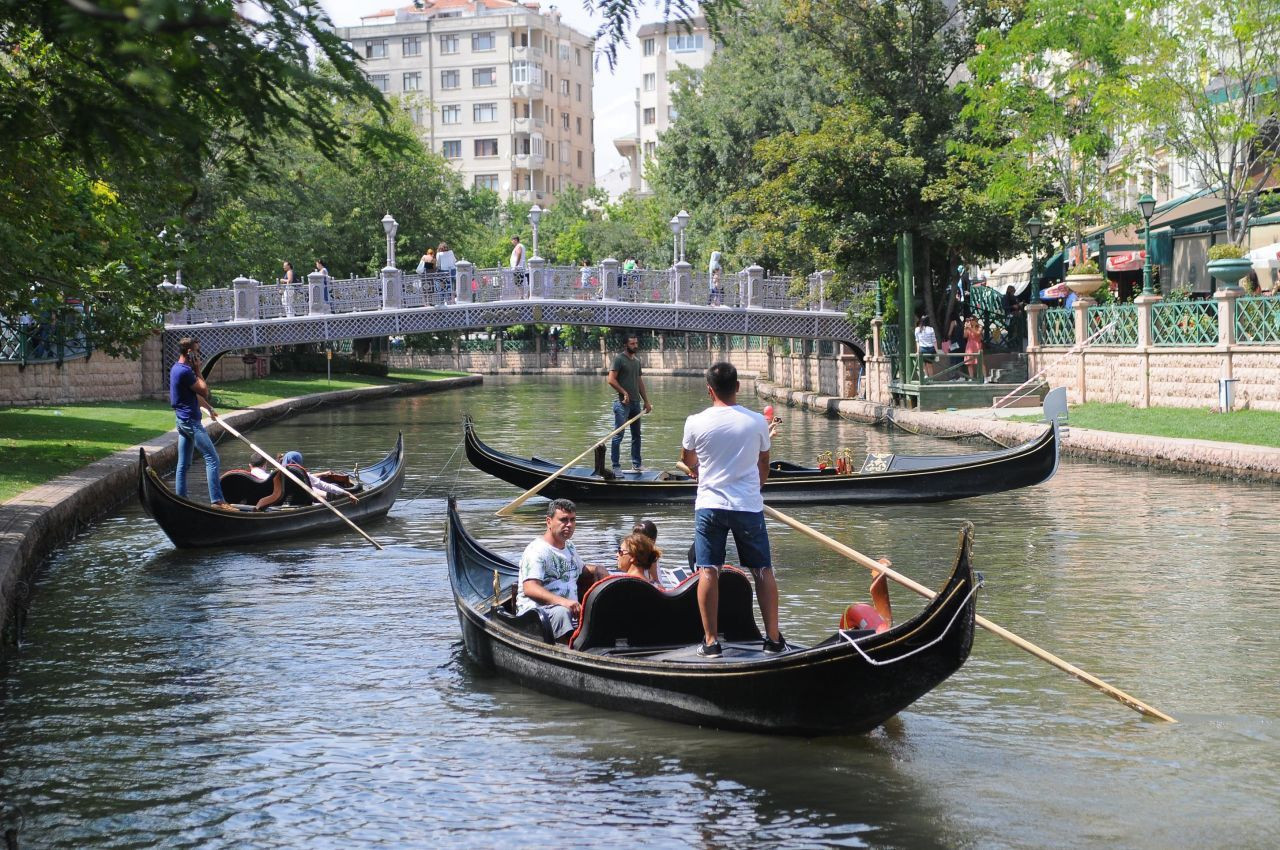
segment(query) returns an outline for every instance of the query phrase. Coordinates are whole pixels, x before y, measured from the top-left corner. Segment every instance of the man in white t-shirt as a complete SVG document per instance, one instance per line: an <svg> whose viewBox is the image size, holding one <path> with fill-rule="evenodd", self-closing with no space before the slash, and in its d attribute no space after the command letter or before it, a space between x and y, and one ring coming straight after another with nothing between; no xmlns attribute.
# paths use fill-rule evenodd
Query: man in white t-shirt
<svg viewBox="0 0 1280 850"><path fill-rule="evenodd" d="M723 652L718 641L718 578L725 561L727 535L732 532L742 566L752 572L766 633L764 652L781 653L788 648L778 626L778 590L772 567L761 489L769 474L770 428L764 417L737 404L739 385L736 368L730 363L720 361L707 370L706 380L712 406L686 420L682 443L682 460L699 480L695 509L695 566L699 571L698 600L704 628L704 640L697 650L700 657L718 657Z"/></svg>
<svg viewBox="0 0 1280 850"><path fill-rule="evenodd" d="M513 271L513 284L522 295L525 281L525 249L518 234L511 237L512 249L509 260L509 266Z"/></svg>
<svg viewBox="0 0 1280 850"><path fill-rule="evenodd" d="M585 565L570 540L576 528L576 507L571 500L557 498L547 505L545 532L526 546L519 565L519 588L517 598L517 614L540 608L548 615L553 636L558 640L572 632L581 613L581 607L577 597L578 576L585 571L597 580L607 575L606 569L592 565Z"/></svg>

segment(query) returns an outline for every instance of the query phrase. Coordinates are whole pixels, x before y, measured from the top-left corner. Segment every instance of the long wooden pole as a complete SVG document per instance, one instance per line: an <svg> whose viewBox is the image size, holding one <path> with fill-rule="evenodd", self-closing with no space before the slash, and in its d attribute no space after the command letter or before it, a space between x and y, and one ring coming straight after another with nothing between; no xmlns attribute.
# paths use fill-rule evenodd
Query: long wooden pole
<svg viewBox="0 0 1280 850"><path fill-rule="evenodd" d="M318 502L326 507L376 548L383 551L384 547L362 530L350 519L324 498L317 492L311 488L309 482L304 482L284 466L278 462L268 453L253 443L222 418L218 421L226 431L244 442L253 450L284 475L315 496Z"/></svg>
<svg viewBox="0 0 1280 850"><path fill-rule="evenodd" d="M1147 716L1168 722L1177 722L1174 718L1118 689L981 616L976 616L977 624L1025 651L1068 673L1126 706ZM767 505L764 509L769 516L811 537L831 549L872 570L880 572L896 582L929 599L935 598L936 594L926 587L857 551L819 532L807 525Z"/></svg>
<svg viewBox="0 0 1280 850"><path fill-rule="evenodd" d="M625 429L644 415L642 411L594 443L578 456L571 460L557 471L496 512L496 516L507 517L514 514L515 509L534 496L598 446Z"/></svg>

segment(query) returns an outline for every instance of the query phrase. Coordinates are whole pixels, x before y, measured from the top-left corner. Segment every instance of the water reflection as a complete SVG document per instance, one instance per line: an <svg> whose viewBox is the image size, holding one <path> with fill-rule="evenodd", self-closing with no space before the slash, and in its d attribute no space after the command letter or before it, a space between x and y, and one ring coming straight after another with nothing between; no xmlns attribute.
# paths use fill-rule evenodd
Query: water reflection
<svg viewBox="0 0 1280 850"><path fill-rule="evenodd" d="M0 800L24 814L23 846L483 846L496 844L684 846L1075 847L1275 846L1278 835L1276 668L1280 645L1272 623L1280 578L1269 550L1275 489L1068 460L1054 481L1033 489L941 505L791 510L807 523L935 587L945 579L961 521L976 523L975 562L988 578L978 606L984 615L1183 720L1174 727L1149 722L982 631L971 660L958 674L888 726L864 737L800 741L702 730L558 701L478 673L462 661L441 546L445 498L457 495L469 528L490 547L514 557L542 526L536 503L507 520L492 515L519 491L470 469L460 451L462 413L472 412L485 439L503 450L567 460L612 426L602 380L521 378L487 379L485 388L312 412L253 433L254 442L276 451L297 445L326 466L365 462L404 430L409 463L403 501L369 530L384 552L347 533L233 550L179 551L132 505L55 556L38 587L23 648L6 659L0 683ZM772 528L787 633L807 642L830 633L844 604L866 596L867 572L788 529ZM803 462L821 451L965 452L974 447L786 410L775 454ZM657 520L668 559L681 557L693 530L689 508L584 505L577 539L583 551L603 557L641 515ZM706 402L697 380L653 379L656 412L645 421L645 462L660 467L675 460L684 417ZM924 602L895 588L895 607L905 618ZM224 467L243 461L249 451L223 443Z"/></svg>

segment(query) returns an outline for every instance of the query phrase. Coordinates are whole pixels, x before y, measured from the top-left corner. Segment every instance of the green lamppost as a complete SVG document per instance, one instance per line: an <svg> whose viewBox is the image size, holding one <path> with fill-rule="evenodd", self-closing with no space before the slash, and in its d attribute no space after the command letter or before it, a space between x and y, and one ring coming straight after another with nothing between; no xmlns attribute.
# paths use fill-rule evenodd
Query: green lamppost
<svg viewBox="0 0 1280 850"><path fill-rule="evenodd" d="M1144 221L1144 253L1143 276L1143 295L1154 295L1152 276L1151 250L1150 235L1150 220L1155 210L1156 200L1148 193L1144 193L1138 200L1138 206Z"/></svg>
<svg viewBox="0 0 1280 850"><path fill-rule="evenodd" d="M1037 254L1038 239L1043 229L1043 222L1034 216L1027 221L1026 228L1031 240L1031 259L1030 282L1031 288L1030 303L1035 304L1040 303L1040 289L1037 282L1038 273Z"/></svg>

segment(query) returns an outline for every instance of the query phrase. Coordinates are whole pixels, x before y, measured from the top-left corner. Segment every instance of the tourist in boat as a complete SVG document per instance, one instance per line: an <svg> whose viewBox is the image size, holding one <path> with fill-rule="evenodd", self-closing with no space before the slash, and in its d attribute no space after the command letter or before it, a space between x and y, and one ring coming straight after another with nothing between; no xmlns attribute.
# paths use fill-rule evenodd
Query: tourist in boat
<svg viewBox="0 0 1280 850"><path fill-rule="evenodd" d="M298 467L305 471L314 496L322 501L327 501L327 496L343 496L348 497L353 501L358 501L357 497L351 492L322 478L306 469L303 460L303 456L299 451L293 450L284 454L279 460L285 467L294 466Z"/></svg>
<svg viewBox="0 0 1280 850"><path fill-rule="evenodd" d="M648 414L652 410L641 373L641 362L637 355L639 347L638 338L635 334L628 334L625 338L623 351L616 355L607 376L607 384L618 394L613 406L615 430L642 412ZM631 441L631 455L633 470L637 472L643 471L641 448L641 421L637 420L630 425ZM616 474L620 473L620 448L623 437L623 431L613 435L611 443L611 470Z"/></svg>
<svg viewBox="0 0 1280 850"><path fill-rule="evenodd" d="M187 492L187 475L195 451L199 451L205 461L209 500L214 509L237 510L225 501L221 490L220 473L220 460L217 450L202 424L202 408L209 411L212 420L217 420L217 414L209 399L209 387L200 373L199 341L186 336L179 341L179 357L170 371L170 403L174 410L178 435L178 455L175 475L174 492L185 499Z"/></svg>
<svg viewBox="0 0 1280 850"><path fill-rule="evenodd" d="M265 481L270 477L271 472L267 467L268 465L265 457L255 453L251 458L249 464L249 472L252 478L257 481Z"/></svg>
<svg viewBox="0 0 1280 850"><path fill-rule="evenodd" d="M699 572L698 601L704 629L704 640L697 650L702 657L718 657L723 652L718 639L719 570L724 566L727 536L731 531L743 566L753 574L766 633L764 653L779 653L788 649L778 625L778 590L773 571L761 489L769 475L770 426L763 415L737 404L739 385L736 367L726 362L715 363L705 374L712 406L687 418L682 439L682 460L699 482L695 506L695 561Z"/></svg>
<svg viewBox="0 0 1280 850"><path fill-rule="evenodd" d="M623 575L639 578L661 587L658 575L657 562L662 553L654 544L653 540L643 532L633 532L620 542L617 550L618 568Z"/></svg>
<svg viewBox="0 0 1280 850"><path fill-rule="evenodd" d="M517 601L517 615L538 608L547 614L553 637L559 640L571 634L582 612L578 596L578 578L585 571L597 580L607 576L607 571L595 565L585 565L571 541L576 527L576 506L571 500L557 499L548 503L543 534L529 543L521 557Z"/></svg>

